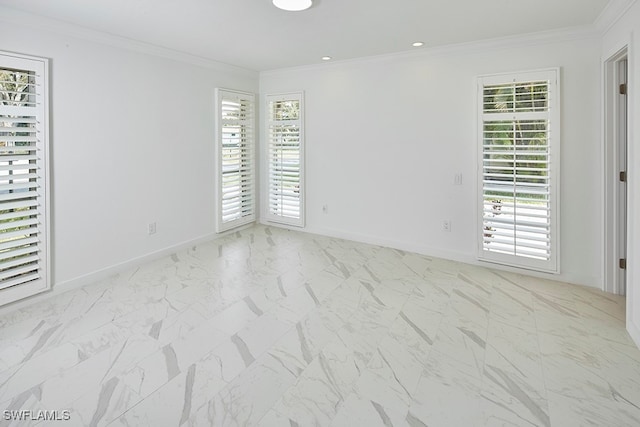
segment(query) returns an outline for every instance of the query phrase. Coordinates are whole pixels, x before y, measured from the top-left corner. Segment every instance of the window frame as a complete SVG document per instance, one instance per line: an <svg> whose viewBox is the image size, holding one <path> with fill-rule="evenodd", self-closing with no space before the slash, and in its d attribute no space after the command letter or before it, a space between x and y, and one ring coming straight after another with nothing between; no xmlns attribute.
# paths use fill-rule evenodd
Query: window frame
<svg viewBox="0 0 640 427"><path fill-rule="evenodd" d="M266 221L273 223L303 228L305 225L305 116L305 100L303 91L285 93L269 94L265 95L265 130L264 135L265 147L264 156L265 186L263 204L264 202L264 217ZM299 198L299 217L288 217L283 215L279 215L272 212L270 201L272 196L271 151L271 127L275 122L271 120L271 103L281 101L299 101L300 106L298 120L295 120L299 128L298 153L299 151L299 174L298 178Z"/></svg>
<svg viewBox="0 0 640 427"><path fill-rule="evenodd" d="M256 95L252 93L220 88L215 88L215 114L216 178L215 183L216 205L216 232L220 233L255 222L256 218L256 169L257 165L256 156ZM240 102L247 97L250 101L251 109L251 117L246 121L238 120L241 126L248 127L249 135L242 149L248 152L247 162L240 167L248 171L248 191L240 193L241 205L243 197L250 199L248 214L242 214L233 220L225 221L223 210L224 206L223 197L223 153L224 145L223 140L224 120L222 116L223 111L222 104L225 101Z"/></svg>
<svg viewBox="0 0 640 427"><path fill-rule="evenodd" d="M481 261L542 272L560 274L560 176L561 172L560 155L561 136L560 97L560 68L548 68L521 72L495 74L478 76L477 81L477 162L477 233L477 258ZM515 254L507 254L485 250L484 242L486 233L484 214L485 207L484 182L484 148L485 114L492 114L484 112L484 86L517 83L537 82L543 80L548 81L547 136L549 179L549 197L548 201L549 227L549 259L537 259ZM524 113L510 112L502 115L511 115L514 123L522 119ZM514 241L514 250L518 246Z"/></svg>
<svg viewBox="0 0 640 427"><path fill-rule="evenodd" d="M32 170L39 170L30 182L35 182L37 206L33 214L37 220L37 251L39 258L37 264L38 278L0 289L0 306L7 304L50 290L52 286L50 260L51 247L50 230L50 164L49 145L50 141L49 118L50 87L49 78L49 60L45 58L8 52L0 51L0 66L4 69L22 70L34 73L35 95L35 106L33 111L22 111L22 107L11 107L3 105L0 109L0 116L5 114L23 117L34 117L34 131L36 138L34 147L31 151L35 152L37 158L29 163L36 165Z"/></svg>

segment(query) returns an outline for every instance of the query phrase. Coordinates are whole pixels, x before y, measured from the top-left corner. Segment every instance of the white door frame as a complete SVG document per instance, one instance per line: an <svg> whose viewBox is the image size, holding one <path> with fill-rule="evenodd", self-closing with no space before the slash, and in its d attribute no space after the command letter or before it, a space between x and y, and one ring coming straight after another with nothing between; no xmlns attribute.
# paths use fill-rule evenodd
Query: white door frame
<svg viewBox="0 0 640 427"><path fill-rule="evenodd" d="M603 67L604 83L603 92L604 108L604 142L603 146L604 172L604 247L604 291L620 295L624 295L626 291L625 280L626 274L619 266L619 259L627 257L628 229L626 222L626 212L628 208L620 187L619 172L627 168L622 163L626 161L626 154L628 133L627 110L621 107L619 89L622 77L621 68L627 64L628 53L628 47L627 45L604 61ZM620 123L625 123L624 127Z"/></svg>

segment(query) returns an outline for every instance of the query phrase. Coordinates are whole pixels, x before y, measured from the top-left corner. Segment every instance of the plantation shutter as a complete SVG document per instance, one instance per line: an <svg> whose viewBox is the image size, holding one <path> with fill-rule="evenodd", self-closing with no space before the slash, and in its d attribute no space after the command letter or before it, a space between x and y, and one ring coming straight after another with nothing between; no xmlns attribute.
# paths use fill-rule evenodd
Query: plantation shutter
<svg viewBox="0 0 640 427"><path fill-rule="evenodd" d="M303 149L303 97L301 92L292 94L272 95L267 97L267 116L268 124L267 135L268 141L267 166L268 172L267 219L271 221L300 227L304 226L304 203L303 168L304 164Z"/></svg>
<svg viewBox="0 0 640 427"><path fill-rule="evenodd" d="M0 52L0 304L6 304L35 294L50 289L48 253L48 131L47 60Z"/></svg>
<svg viewBox="0 0 640 427"><path fill-rule="evenodd" d="M558 184L559 104L557 85L557 69L509 76L491 76L480 78L479 86L481 138L480 175L481 188L480 206L481 218L479 254L480 259L510 265L550 272L558 272L557 188Z"/></svg>
<svg viewBox="0 0 640 427"><path fill-rule="evenodd" d="M217 181L218 201L217 232L222 232L255 221L255 131L255 96L252 94L220 89L216 89L217 145L218 183Z"/></svg>

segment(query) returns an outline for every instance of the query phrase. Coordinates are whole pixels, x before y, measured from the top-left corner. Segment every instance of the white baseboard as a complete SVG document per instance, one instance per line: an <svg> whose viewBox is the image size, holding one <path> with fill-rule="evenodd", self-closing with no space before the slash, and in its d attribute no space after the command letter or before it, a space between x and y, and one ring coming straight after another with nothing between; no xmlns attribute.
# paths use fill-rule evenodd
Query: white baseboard
<svg viewBox="0 0 640 427"><path fill-rule="evenodd" d="M303 228L291 227L262 220L257 221L264 225L289 229L296 231L354 241L417 253L430 257L440 258L500 270L571 283L600 289L595 283L600 282L596 279L567 275L553 275L545 273L539 273L480 261L472 254L453 251L447 251L426 245L421 245L410 242L405 242L333 229L311 227ZM0 314L5 314L75 289L98 282L119 273L158 259L189 247L205 242L214 240L250 227L254 224L249 224L242 227L219 234L211 233L158 250L81 276L54 284L52 290L0 307ZM640 345L640 333L639 329L634 329L635 333L634 341Z"/></svg>
<svg viewBox="0 0 640 427"><path fill-rule="evenodd" d="M0 307L0 314L6 314L11 312L75 289L95 283L117 274L156 260L192 246L205 242L212 241L250 227L254 224L248 224L248 225L222 233L209 233L196 238L181 242L176 244L105 268L71 279L54 283L51 290Z"/></svg>
<svg viewBox="0 0 640 427"><path fill-rule="evenodd" d="M418 253L430 257L440 258L472 264L475 260L475 257L464 253L453 251L448 251L426 245L422 245L410 242L382 238L375 236L361 234L340 230L325 228L308 227L299 231L353 241L380 246L387 247L404 251ZM276 225L269 223L265 223L269 225Z"/></svg>
<svg viewBox="0 0 640 427"><path fill-rule="evenodd" d="M628 320L627 323L627 330L632 339L635 343L638 348L640 348L640 328L633 323L632 321Z"/></svg>
<svg viewBox="0 0 640 427"><path fill-rule="evenodd" d="M386 247L422 254L428 257L440 258L493 269L505 271L536 277L579 285L602 290L602 278L569 273L553 274L533 271L497 264L490 263L478 260L475 253L467 253L456 251L447 251L436 247L384 238L341 230L321 227L309 227L303 228L291 227L269 222L261 219L260 223L264 225L285 228L298 231L326 236Z"/></svg>

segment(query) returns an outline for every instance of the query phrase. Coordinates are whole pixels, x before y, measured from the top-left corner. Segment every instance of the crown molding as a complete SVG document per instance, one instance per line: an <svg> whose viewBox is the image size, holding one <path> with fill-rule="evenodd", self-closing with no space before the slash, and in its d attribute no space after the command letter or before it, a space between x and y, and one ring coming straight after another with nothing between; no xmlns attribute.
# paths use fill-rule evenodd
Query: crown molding
<svg viewBox="0 0 640 427"><path fill-rule="evenodd" d="M254 78L259 76L314 69L324 69L352 64L393 61L404 58L414 58L468 54L475 53L479 50L494 50L522 46L530 46L600 36L608 31L636 2L636 0L610 0L593 25L589 25L556 30L482 40L470 42L423 48L415 50L364 57L332 62L261 71L261 72L172 49L123 37L77 25L9 8L0 5L0 22L7 22L102 44L109 46L190 64L222 72L240 74Z"/></svg>
<svg viewBox="0 0 640 427"><path fill-rule="evenodd" d="M259 74L257 71L221 62L160 46L131 39L61 21L0 6L0 22L4 22L32 28L101 44L113 47L172 60L214 70L225 73L241 74L248 77L257 78Z"/></svg>
<svg viewBox="0 0 640 427"><path fill-rule="evenodd" d="M636 2L636 0L609 0L609 1L594 23L594 25L598 31L604 34L614 25L618 22L618 21Z"/></svg>
<svg viewBox="0 0 640 427"><path fill-rule="evenodd" d="M264 71L260 72L260 76L276 75L284 73L318 69L324 70L336 67L361 64L391 62L404 59L406 60L433 57L441 57L470 54L476 54L480 51L491 51L519 47L540 45L601 37L601 33L592 25L577 27L496 38L439 46L429 47L394 53L337 61Z"/></svg>

